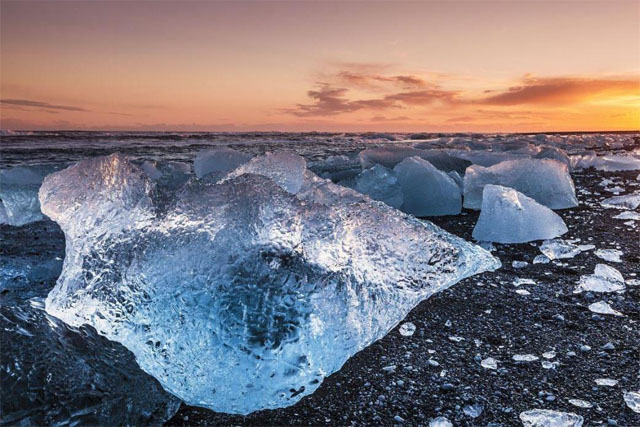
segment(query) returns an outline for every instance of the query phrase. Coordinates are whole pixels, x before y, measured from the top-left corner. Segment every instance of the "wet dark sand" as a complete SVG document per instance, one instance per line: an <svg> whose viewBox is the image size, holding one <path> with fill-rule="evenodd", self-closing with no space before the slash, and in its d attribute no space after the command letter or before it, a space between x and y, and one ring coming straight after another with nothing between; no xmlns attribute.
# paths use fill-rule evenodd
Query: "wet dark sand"
<svg viewBox="0 0 640 427"><path fill-rule="evenodd" d="M394 417L401 417L406 425L423 425L436 416L447 416L455 426L521 425L518 418L520 412L537 407L577 413L585 418L585 426L600 425L639 426L640 415L633 412L624 404L623 391L640 389L640 287L628 286L624 294L572 294L580 274L591 274L597 262L615 266L627 280L640 273L640 232L623 224L624 220L612 219L620 210L600 208L597 202L612 195L598 185L605 177L619 177L628 192L639 189L638 172L603 173L592 170L573 174L581 205L577 208L559 211L569 229L565 239L578 238L599 248L620 248L624 253L623 262L615 264L598 259L591 250L558 263L532 265L533 258L541 252L533 244L495 245L504 268L467 279L421 303L406 318L418 327L412 337L401 336L396 328L384 338L355 355L340 371L330 376L315 393L289 408L256 412L246 417L223 414L185 405L167 424L174 425L390 425L399 423ZM434 223L457 235L470 240L478 213L466 210L462 216L431 218ZM603 299L626 316L596 315L586 308L589 304ZM560 362L555 369L542 369L542 352L556 351L557 356L549 362ZM484 408L482 414L474 419L464 414L463 407L480 403ZM513 354L533 354L541 358L535 362L519 363L512 360ZM498 359L498 371L480 367L480 360L488 357ZM620 381L615 387L596 386L595 378L611 378ZM573 407L568 399L582 399L594 404L592 409ZM511 283L517 278L532 278L537 284L516 287ZM510 263L515 260L530 262L526 268L514 269ZM516 294L515 289L527 289L532 295ZM382 368L396 365L395 372L386 373ZM607 343L613 343L614 350L601 349ZM580 194L581 189L602 194ZM463 337L462 341L454 342L449 337ZM582 352L583 344L592 348Z"/></svg>

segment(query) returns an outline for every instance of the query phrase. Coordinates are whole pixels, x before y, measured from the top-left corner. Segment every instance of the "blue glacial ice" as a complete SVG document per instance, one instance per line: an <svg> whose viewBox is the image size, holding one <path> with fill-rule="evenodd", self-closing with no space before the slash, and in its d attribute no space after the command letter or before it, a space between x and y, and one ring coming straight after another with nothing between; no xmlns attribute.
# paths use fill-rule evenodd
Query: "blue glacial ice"
<svg viewBox="0 0 640 427"><path fill-rule="evenodd" d="M363 194L369 195L372 199L381 201L395 208L399 208L402 206L404 199L401 187L397 177L394 172L376 163L373 167L364 170L355 177L356 183L355 190Z"/></svg>
<svg viewBox="0 0 640 427"><path fill-rule="evenodd" d="M552 239L566 233L568 230L563 220L552 210L519 192L511 188L489 184L484 187L481 212L473 232L473 238L479 241L487 241L507 244L512 243L522 243L537 240Z"/></svg>
<svg viewBox="0 0 640 427"><path fill-rule="evenodd" d="M38 198L38 190L45 176L50 170L50 168L34 166L35 167L24 167L20 166L15 168L0 171L0 197L1 201L0 214L0 222L15 226L20 226L25 224L43 219Z"/></svg>
<svg viewBox="0 0 640 427"><path fill-rule="evenodd" d="M482 192L485 185L494 184L512 188L532 198L541 204L553 209L562 209L574 207L578 205L573 181L569 173L567 165L550 159L525 159L505 161L488 168L475 165L469 167L466 171L464 178L464 207L471 209L480 209L482 204Z"/></svg>
<svg viewBox="0 0 640 427"><path fill-rule="evenodd" d="M66 238L66 253L62 274L46 300L46 311L73 326L88 324L113 341L120 342L134 354L141 368L159 380L164 388L186 402L224 412L245 414L256 410L289 406L317 389L325 377L338 370L350 356L387 334L419 302L469 276L499 267L499 261L479 247L360 194L317 177L304 167L304 160L289 153L258 157L234 171L220 184L192 179L176 192L172 203L156 205L159 190L143 171L121 154L87 160L47 177L39 192L44 213L60 224Z"/></svg>
<svg viewBox="0 0 640 427"><path fill-rule="evenodd" d="M205 150L198 152L194 161L194 170L197 177L202 178L209 174L223 174L233 170L250 160L251 156L226 147Z"/></svg>

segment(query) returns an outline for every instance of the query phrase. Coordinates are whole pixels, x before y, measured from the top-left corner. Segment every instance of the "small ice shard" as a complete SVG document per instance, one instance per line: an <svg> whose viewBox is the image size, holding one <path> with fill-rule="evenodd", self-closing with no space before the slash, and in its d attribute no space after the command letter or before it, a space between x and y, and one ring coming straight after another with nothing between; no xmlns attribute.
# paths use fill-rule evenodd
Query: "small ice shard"
<svg viewBox="0 0 640 427"><path fill-rule="evenodd" d="M574 292L575 293L579 293L583 291L592 292L614 292L626 289L625 288L624 278L621 273L613 267L603 264L597 264L593 275L582 275Z"/></svg>
<svg viewBox="0 0 640 427"><path fill-rule="evenodd" d="M305 181L307 171L305 159L294 153L285 151L283 152L272 153L253 158L249 162L242 165L227 175L221 182L221 183L245 174L254 174L263 176L269 178L283 189L292 194L297 194L302 188Z"/></svg>
<svg viewBox="0 0 640 427"><path fill-rule="evenodd" d="M237 168L251 159L251 156L226 147L204 150L197 153L194 162L194 169L196 176L200 179L209 174L218 174L223 175Z"/></svg>
<svg viewBox="0 0 640 427"><path fill-rule="evenodd" d="M568 402L574 406L582 408L591 408L594 406L589 402L584 400L578 399L569 399Z"/></svg>
<svg viewBox="0 0 640 427"><path fill-rule="evenodd" d="M542 357L546 359L552 359L556 357L556 352L554 351L550 351L542 354Z"/></svg>
<svg viewBox="0 0 640 427"><path fill-rule="evenodd" d="M633 412L640 413L640 392L634 392L630 391L632 392L624 392L624 400L627 405Z"/></svg>
<svg viewBox="0 0 640 427"><path fill-rule="evenodd" d="M369 195L372 199L381 201L394 208L401 208L404 198L398 179L393 171L388 169L383 166L377 164L370 168L363 170L355 179L356 181L355 190L363 194Z"/></svg>
<svg viewBox="0 0 640 427"><path fill-rule="evenodd" d="M416 327L414 323L410 322L406 322L401 325L399 329L399 333L403 336L408 337L413 335L416 329Z"/></svg>
<svg viewBox="0 0 640 427"><path fill-rule="evenodd" d="M640 193L627 194L629 195L616 196L606 199L599 203L606 208L627 209L632 210L637 208L640 204Z"/></svg>
<svg viewBox="0 0 640 427"><path fill-rule="evenodd" d="M463 407L463 413L467 416L471 417L472 418L478 418L482 413L484 409L483 405L479 403L476 403L472 405L467 405Z"/></svg>
<svg viewBox="0 0 640 427"><path fill-rule="evenodd" d="M600 379L595 379L596 384L600 386L604 386L611 387L615 386L618 384L618 380L605 378L598 378Z"/></svg>
<svg viewBox="0 0 640 427"><path fill-rule="evenodd" d="M0 171L0 199L4 208L4 222L13 226L20 226L43 219L38 198L38 190L46 174L52 168L19 166L11 169L7 169Z"/></svg>
<svg viewBox="0 0 640 427"><path fill-rule="evenodd" d="M640 213L639 213L632 211L625 211L623 212L618 214L613 217L614 219L631 220L640 220Z"/></svg>
<svg viewBox="0 0 640 427"><path fill-rule="evenodd" d="M512 261L512 267L516 269L519 269L527 267L529 264L529 263L525 261L515 260L516 261Z"/></svg>
<svg viewBox="0 0 640 427"><path fill-rule="evenodd" d="M545 255L549 260L562 259L567 259L572 258L582 252L594 249L595 245L576 245L568 241L560 239L546 240L539 248L543 255Z"/></svg>
<svg viewBox="0 0 640 427"><path fill-rule="evenodd" d="M541 362L541 365L543 369L556 369L559 364L558 362L551 362L547 360L545 360Z"/></svg>
<svg viewBox="0 0 640 427"><path fill-rule="evenodd" d="M471 275L499 267L499 261L481 248L446 232L427 221L420 221L349 189L319 178L305 168L304 159L289 153L277 153L252 159L219 183L193 179L179 189L161 213L155 203L158 184L121 154L86 160L47 177L39 191L44 213L60 224L67 242L63 272L46 299L46 311L73 326L88 324L108 338L124 345L134 354L140 367L160 381L165 389L186 402L224 412L246 414L257 410L290 406L317 389L325 377L338 370L354 354L387 334L421 301Z"/></svg>
<svg viewBox="0 0 640 427"><path fill-rule="evenodd" d="M551 260L545 255L537 255L533 260L533 264L546 264L550 262Z"/></svg>
<svg viewBox="0 0 640 427"><path fill-rule="evenodd" d="M484 187L488 184L495 184L515 189L545 206L552 209L563 209L577 206L578 202L576 198L574 185L566 165L553 160L545 159L522 159L503 162L488 168L474 165L468 168L464 177L464 207L471 209L481 209Z"/></svg>
<svg viewBox="0 0 640 427"><path fill-rule="evenodd" d="M455 336L450 336L447 338L451 341L456 342L460 342L464 340L464 338L463 337Z"/></svg>
<svg viewBox="0 0 640 427"><path fill-rule="evenodd" d="M404 160L395 166L394 171L398 178L402 191L404 201L400 209L404 212L419 216L430 216L455 215L461 213L461 196L460 189L450 176L434 167L431 163L419 157L412 157Z"/></svg>
<svg viewBox="0 0 640 427"><path fill-rule="evenodd" d="M528 411L522 412L519 417L525 427L582 427L584 421L583 417L573 413L568 413L551 410L541 409L534 409Z"/></svg>
<svg viewBox="0 0 640 427"><path fill-rule="evenodd" d="M535 285L536 283L533 279L525 278L517 278L513 280L513 285L517 287L521 285Z"/></svg>
<svg viewBox="0 0 640 427"><path fill-rule="evenodd" d="M518 289L514 292L520 295L525 296L531 295L532 294L528 291L524 289Z"/></svg>
<svg viewBox="0 0 640 427"><path fill-rule="evenodd" d="M612 262L618 263L622 262L621 256L624 255L622 251L615 249L598 249L593 253L598 257L607 261Z"/></svg>
<svg viewBox="0 0 640 427"><path fill-rule="evenodd" d="M623 314L613 309L608 303L604 301L593 303L588 306L588 309L593 312L600 314L606 314L618 316L623 316Z"/></svg>
<svg viewBox="0 0 640 427"><path fill-rule="evenodd" d="M431 419L429 423L429 427L453 427L453 425L450 420L445 417L440 416L440 417L435 418Z"/></svg>
<svg viewBox="0 0 640 427"><path fill-rule="evenodd" d="M517 362L530 362L535 361L539 359L540 358L536 356L531 354L516 354L512 356L512 359Z"/></svg>
<svg viewBox="0 0 640 427"><path fill-rule="evenodd" d="M531 198L513 189L497 185L488 184L484 188L481 212L473 231L473 238L480 241L491 241L505 244L514 243L522 243L537 240L552 239L566 233L568 230L562 218L545 206L541 205Z"/></svg>
<svg viewBox="0 0 640 427"><path fill-rule="evenodd" d="M141 169L148 175L151 180L155 181L161 178L163 175L161 171L157 169L155 162L147 161L146 161L141 165Z"/></svg>
<svg viewBox="0 0 640 427"><path fill-rule="evenodd" d="M496 370L497 368L497 360L491 357L489 357L481 361L481 366L486 369Z"/></svg>

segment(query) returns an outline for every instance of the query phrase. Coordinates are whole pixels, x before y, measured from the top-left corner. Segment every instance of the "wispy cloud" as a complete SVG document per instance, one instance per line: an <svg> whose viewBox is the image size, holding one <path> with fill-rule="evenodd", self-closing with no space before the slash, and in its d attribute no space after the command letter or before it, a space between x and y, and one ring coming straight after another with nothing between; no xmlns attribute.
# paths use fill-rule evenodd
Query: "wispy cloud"
<svg viewBox="0 0 640 427"><path fill-rule="evenodd" d="M9 106L39 108L39 109L52 110L74 111L81 112L88 112L92 111L84 108L73 106L61 105L53 104L46 102L30 100L22 99L1 99L0 104Z"/></svg>

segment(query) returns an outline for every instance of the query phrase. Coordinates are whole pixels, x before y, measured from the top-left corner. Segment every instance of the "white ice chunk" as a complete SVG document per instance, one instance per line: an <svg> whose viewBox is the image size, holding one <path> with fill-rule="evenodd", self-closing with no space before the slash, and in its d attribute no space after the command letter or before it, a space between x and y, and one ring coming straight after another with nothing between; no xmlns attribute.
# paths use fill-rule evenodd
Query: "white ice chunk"
<svg viewBox="0 0 640 427"><path fill-rule="evenodd" d="M464 207L471 209L480 209L482 202L482 194L484 186L488 184L494 184L512 188L532 198L538 202L552 209L561 209L573 207L578 205L573 182L569 174L567 165L548 159L524 159L503 162L488 168L477 166L470 166L467 170L464 177Z"/></svg>
<svg viewBox="0 0 640 427"><path fill-rule="evenodd" d="M600 156L593 154L585 155L572 156L571 158L574 168L586 168L593 167L598 170L605 171L617 171L636 170L640 169L640 159L631 156L613 155Z"/></svg>
<svg viewBox="0 0 640 427"><path fill-rule="evenodd" d="M410 322L406 322L401 325L399 329L399 333L403 336L407 337L411 336L415 333L416 327L414 323Z"/></svg>
<svg viewBox="0 0 640 427"><path fill-rule="evenodd" d="M552 159L567 165L571 169L571 161L569 157L564 150L555 147L549 146L544 146L535 156L535 158L542 159Z"/></svg>
<svg viewBox="0 0 640 427"><path fill-rule="evenodd" d="M512 356L512 359L517 362L530 362L535 361L539 359L537 356L530 354L516 354Z"/></svg>
<svg viewBox="0 0 640 427"><path fill-rule="evenodd" d="M598 257L607 261L612 262L618 263L622 262L621 256L624 255L622 251L615 249L598 249L593 253Z"/></svg>
<svg viewBox="0 0 640 427"><path fill-rule="evenodd" d="M537 240L552 239L566 233L568 230L562 218L545 206L538 203L534 200L513 189L497 185L488 184L484 187L481 213L473 231L473 238L479 241L488 241L506 244L511 243L522 243Z"/></svg>
<svg viewBox="0 0 640 427"><path fill-rule="evenodd" d="M604 386L611 387L615 386L618 384L618 380L605 378L598 378L600 379L595 379L596 384L600 386Z"/></svg>
<svg viewBox="0 0 640 427"><path fill-rule="evenodd" d="M633 412L640 413L640 392L636 392L630 391L632 392L625 392L623 396L626 404Z"/></svg>
<svg viewBox="0 0 640 427"><path fill-rule="evenodd" d="M632 211L625 211L613 217L614 219L631 220L640 220L640 213L639 213Z"/></svg>
<svg viewBox="0 0 640 427"><path fill-rule="evenodd" d="M356 183L355 190L363 194L369 195L372 199L381 201L395 208L400 208L403 202L403 194L398 179L393 171L388 169L383 166L377 164L370 168L363 170L356 178Z"/></svg>
<svg viewBox="0 0 640 427"><path fill-rule="evenodd" d="M453 427L453 425L450 420L445 417L440 416L440 417L435 418L431 419L429 423L429 427Z"/></svg>
<svg viewBox="0 0 640 427"><path fill-rule="evenodd" d="M592 408L593 406L590 402L580 399L568 399L568 401L571 405L582 408Z"/></svg>
<svg viewBox="0 0 640 427"><path fill-rule="evenodd" d="M412 157L404 160L395 166L394 171L397 176L402 190L404 201L401 207L401 211L418 216L428 216L455 215L461 213L461 195L459 187L450 176L436 168L427 161L419 157Z"/></svg>
<svg viewBox="0 0 640 427"><path fill-rule="evenodd" d="M595 245L577 245L565 240L559 239L555 239L549 240L543 242L539 249L549 260L562 259L567 259L572 258L582 252L594 249Z"/></svg>
<svg viewBox="0 0 640 427"><path fill-rule="evenodd" d="M481 362L481 366L486 369L496 370L497 368L497 360L491 357L484 359Z"/></svg>
<svg viewBox="0 0 640 427"><path fill-rule="evenodd" d="M132 350L140 367L158 379L165 389L188 403L224 412L247 414L260 409L290 406L317 389L325 377L338 370L348 358L392 330L420 301L470 275L499 267L499 262L486 251L427 223L301 170L299 157L286 154L263 156L241 167L243 174L220 183L192 180L182 187L161 213L155 203L155 193L162 189L120 154L87 160L47 177L39 191L44 213L59 223L66 236L66 255L62 274L46 301L46 311L73 326L89 324L106 337Z"/></svg>
<svg viewBox="0 0 640 427"><path fill-rule="evenodd" d="M588 306L588 309L593 312L600 314L605 314L619 316L623 316L623 314L613 309L608 303L604 301L593 303Z"/></svg>
<svg viewBox="0 0 640 427"><path fill-rule="evenodd" d="M271 179L282 188L290 193L295 194L301 190L305 180L305 176L307 171L305 159L293 152L283 152L271 153L266 155L253 158L249 162L242 165L227 175L222 182L245 174L252 174L261 175Z"/></svg>
<svg viewBox="0 0 640 427"><path fill-rule="evenodd" d="M582 427L584 421L583 417L573 413L567 413L558 411L542 409L535 409L523 412L519 415L520 419L525 427Z"/></svg>
<svg viewBox="0 0 640 427"><path fill-rule="evenodd" d="M194 169L196 176L200 179L209 174L213 173L220 174L224 174L233 170L250 160L251 156L226 147L204 150L197 153L194 162Z"/></svg>
<svg viewBox="0 0 640 427"><path fill-rule="evenodd" d="M429 162L436 168L445 172L456 171L462 175L465 170L471 163L464 159L459 158L447 151L443 150L430 149L426 150L403 146L390 146L364 150L360 154L361 168L366 169L371 167L376 163L391 169L404 160L413 157L419 157Z"/></svg>
<svg viewBox="0 0 640 427"><path fill-rule="evenodd" d="M13 168L0 171L0 198L4 207L4 222L14 226L20 226L25 224L43 219L38 198L38 190L46 174L49 170L47 168L19 166Z"/></svg>
<svg viewBox="0 0 640 427"><path fill-rule="evenodd" d="M619 196L615 196L604 200L600 203L602 207L608 208L625 209L629 209L633 210L640 206L640 193L634 193L626 195Z"/></svg>
<svg viewBox="0 0 640 427"><path fill-rule="evenodd" d="M574 293L579 293L583 291L598 292L614 292L626 289L625 288L624 278L621 273L613 267L603 264L597 264L593 275L582 275L578 283L578 287L574 291Z"/></svg>

